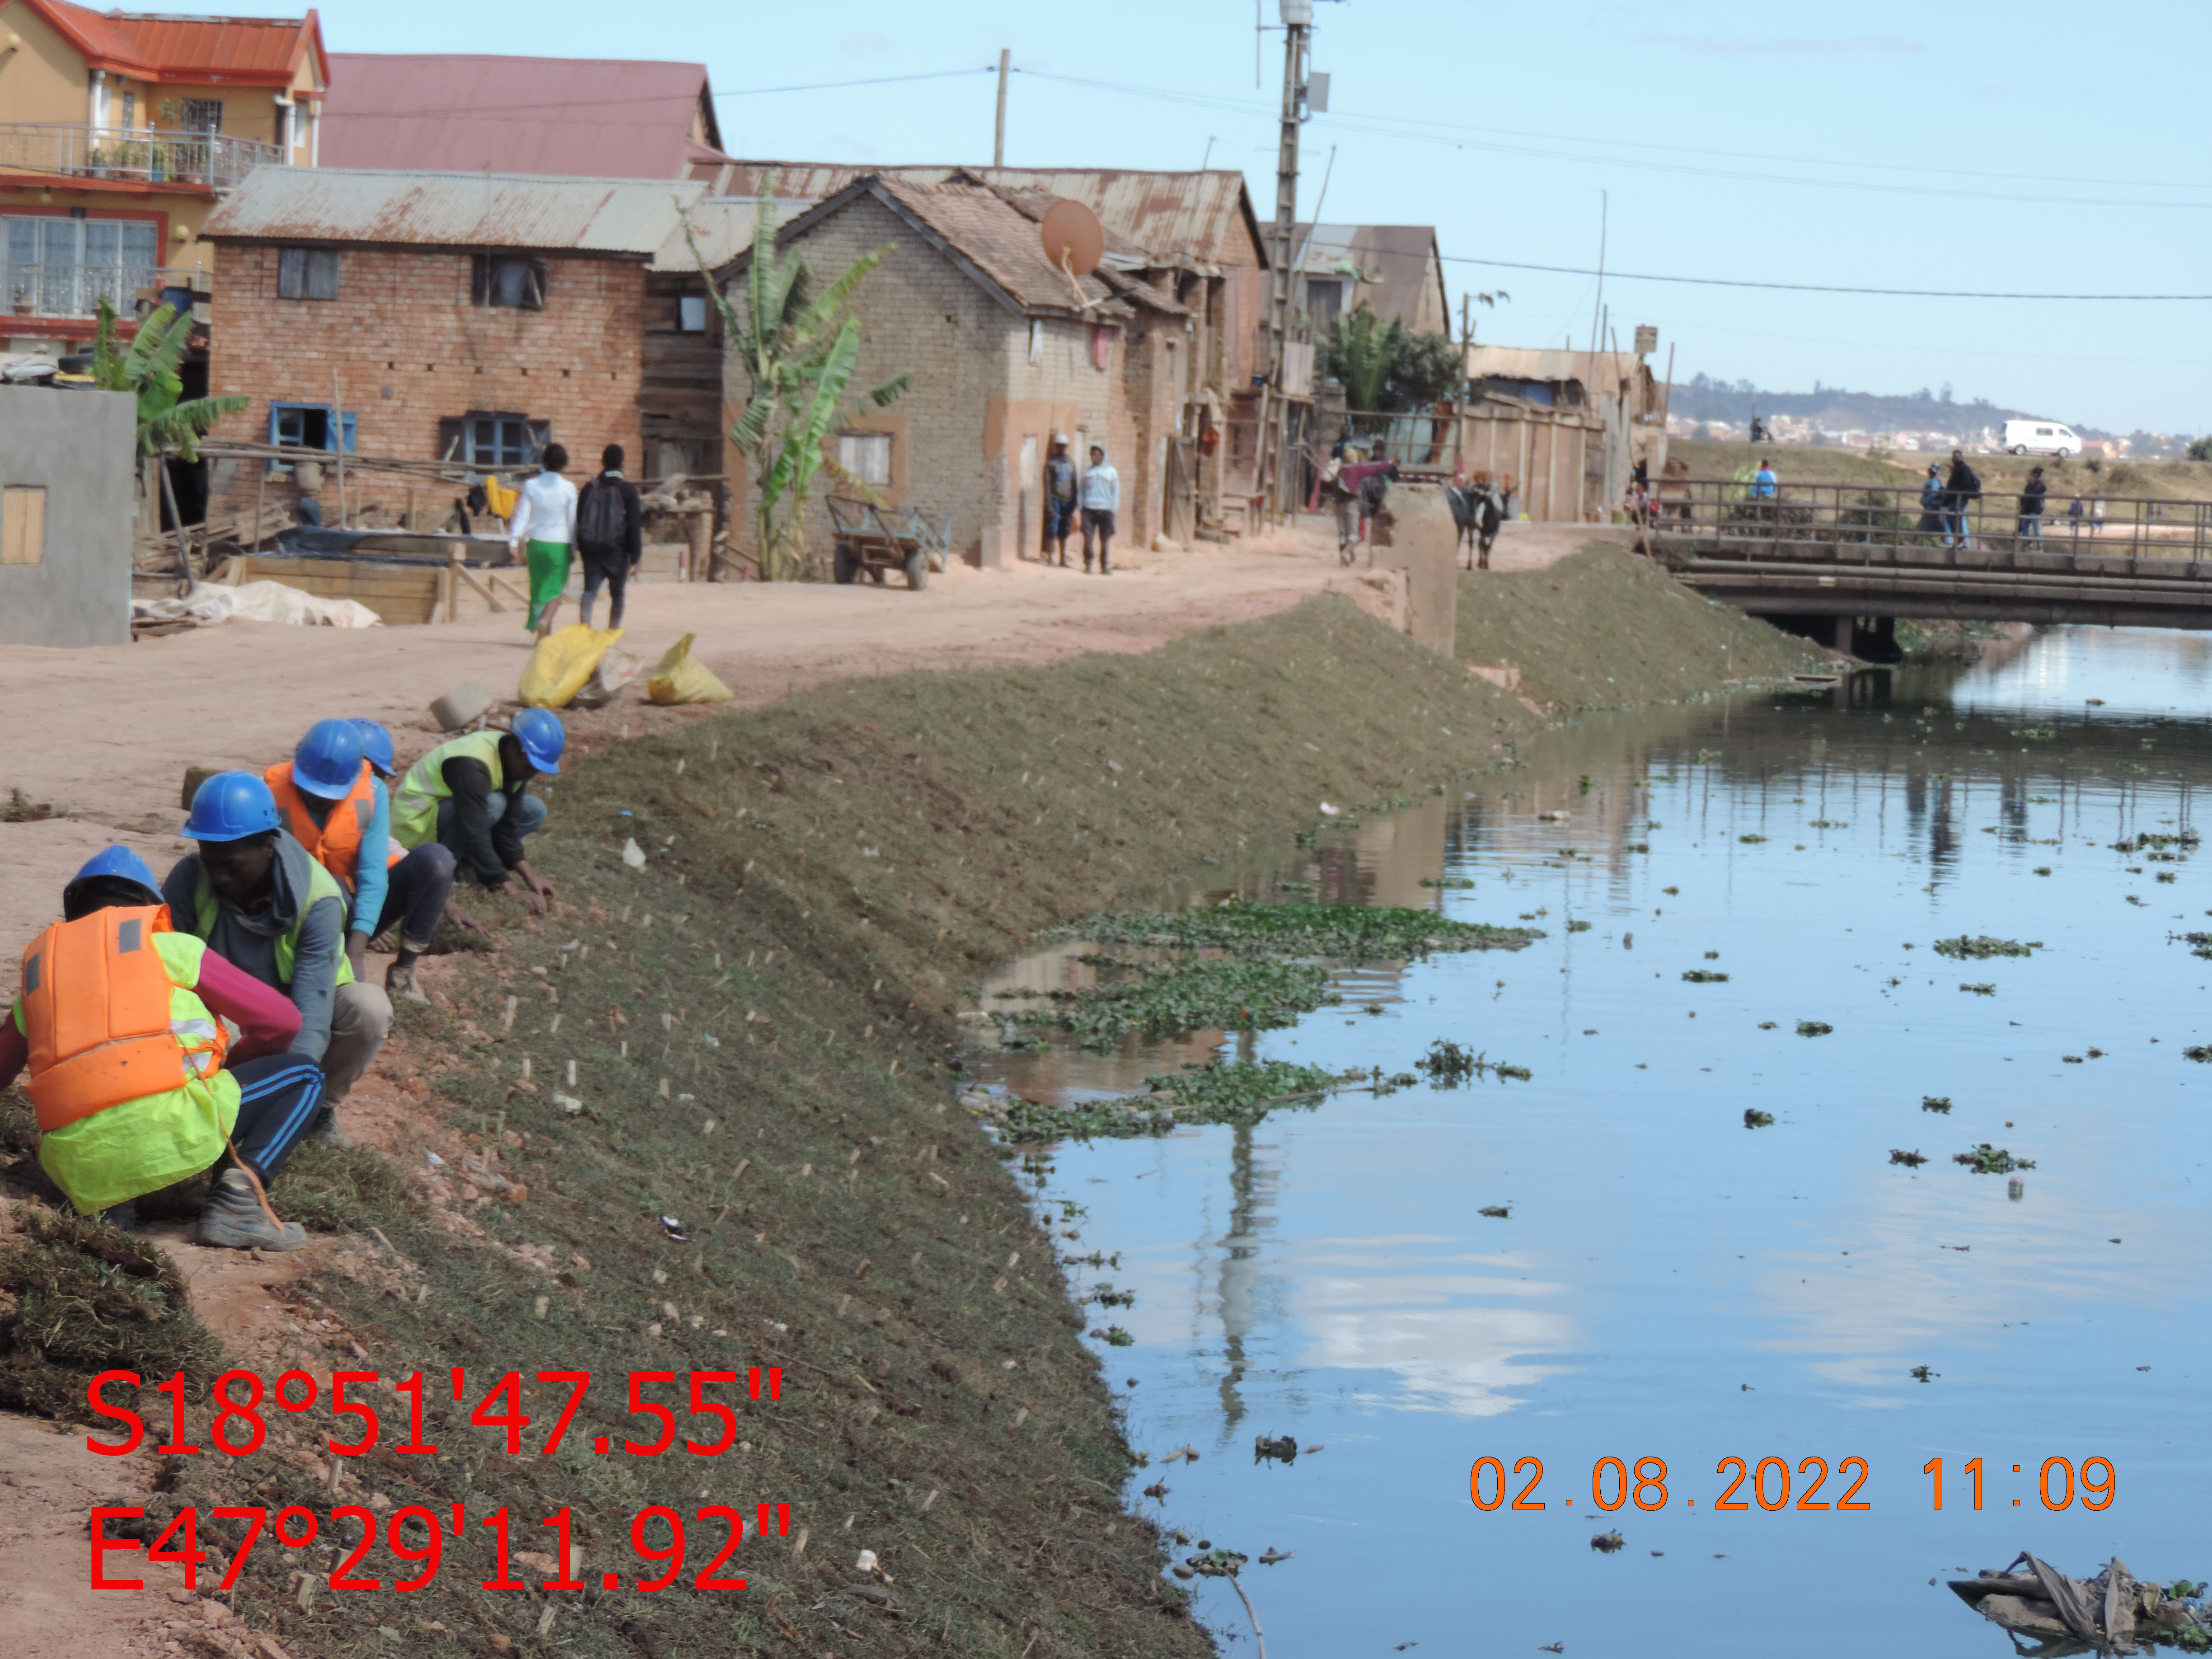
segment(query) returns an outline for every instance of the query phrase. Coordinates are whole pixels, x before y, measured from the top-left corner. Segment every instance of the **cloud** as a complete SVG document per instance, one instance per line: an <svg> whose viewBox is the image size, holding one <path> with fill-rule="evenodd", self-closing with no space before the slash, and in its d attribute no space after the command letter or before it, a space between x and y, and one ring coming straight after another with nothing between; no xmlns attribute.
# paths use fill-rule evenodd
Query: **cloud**
<svg viewBox="0 0 2212 1659"><path fill-rule="evenodd" d="M1925 53L1924 44L1896 36L1866 36L1830 40L1796 38L1763 40L1683 34L1644 34L1633 38L1638 46L1677 50L1704 57L1728 58L1762 56L1826 57L1855 55L1904 55Z"/></svg>
<svg viewBox="0 0 2212 1659"><path fill-rule="evenodd" d="M893 44L887 37L872 31L857 31L847 35L840 44L840 51L848 55L860 57L875 56L891 51Z"/></svg>

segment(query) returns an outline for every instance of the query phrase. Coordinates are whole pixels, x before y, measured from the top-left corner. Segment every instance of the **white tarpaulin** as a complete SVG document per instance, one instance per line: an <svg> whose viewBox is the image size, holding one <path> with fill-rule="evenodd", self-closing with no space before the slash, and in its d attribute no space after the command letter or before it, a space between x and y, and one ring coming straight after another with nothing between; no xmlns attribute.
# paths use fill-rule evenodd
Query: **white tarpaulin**
<svg viewBox="0 0 2212 1659"><path fill-rule="evenodd" d="M232 586L198 583L186 599L133 599L133 619L137 622L189 621L208 627L234 619L307 626L362 628L382 625L377 613L354 600L321 598L273 580L258 580Z"/></svg>

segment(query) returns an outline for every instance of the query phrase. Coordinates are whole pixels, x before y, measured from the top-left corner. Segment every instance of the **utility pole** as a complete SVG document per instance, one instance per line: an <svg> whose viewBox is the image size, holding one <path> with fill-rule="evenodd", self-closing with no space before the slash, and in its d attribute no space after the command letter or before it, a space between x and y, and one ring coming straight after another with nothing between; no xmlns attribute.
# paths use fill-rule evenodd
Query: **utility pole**
<svg viewBox="0 0 2212 1659"><path fill-rule="evenodd" d="M1010 71L1010 49L1002 48L999 58L994 157L994 169L1004 167L1008 82Z"/></svg>
<svg viewBox="0 0 2212 1659"><path fill-rule="evenodd" d="M1273 277L1267 354L1272 415L1262 421L1260 465L1263 483L1273 474L1273 495L1282 495L1289 415L1283 386L1294 295L1293 248L1299 163L1299 143L1306 90L1306 61L1313 17L1313 0L1279 0L1279 12L1286 37L1280 123L1277 200L1271 259Z"/></svg>

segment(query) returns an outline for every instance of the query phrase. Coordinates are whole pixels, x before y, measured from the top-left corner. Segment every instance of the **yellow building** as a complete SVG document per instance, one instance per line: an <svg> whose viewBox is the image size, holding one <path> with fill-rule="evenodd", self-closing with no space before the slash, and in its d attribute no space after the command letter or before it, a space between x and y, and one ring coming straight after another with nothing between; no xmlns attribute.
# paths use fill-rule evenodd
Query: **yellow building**
<svg viewBox="0 0 2212 1659"><path fill-rule="evenodd" d="M58 0L0 0L0 331L11 352L69 349L89 337L103 296L127 319L167 298L205 317L213 258L198 233L222 196L258 165L315 165L327 68L317 15L281 19L98 12Z"/></svg>

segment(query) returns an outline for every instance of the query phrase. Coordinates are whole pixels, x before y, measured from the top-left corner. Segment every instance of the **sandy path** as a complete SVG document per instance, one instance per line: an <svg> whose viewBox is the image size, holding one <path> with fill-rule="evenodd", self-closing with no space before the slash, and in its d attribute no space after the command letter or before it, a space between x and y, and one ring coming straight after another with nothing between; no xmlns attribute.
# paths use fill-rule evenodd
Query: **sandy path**
<svg viewBox="0 0 2212 1659"><path fill-rule="evenodd" d="M498 696L509 695L527 657L527 640L513 615L447 626L348 631L238 623L120 647L76 651L0 647L0 800L14 788L69 817L26 823L0 823L0 959L10 958L52 915L60 883L90 854L118 839L137 847L161 874L184 848L175 837L182 774L188 765L262 767L286 754L307 725L329 713L372 715L392 727L404 764L434 740L425 710L432 698L474 678ZM1190 553L1128 555L1110 580L1029 563L988 574L957 566L918 596L898 586L652 585L631 589L625 645L651 661L686 630L698 635L695 651L750 705L854 675L1055 660L1091 651L1141 653L1195 629L1266 615L1302 601L1340 575L1328 520L1309 518L1262 539ZM1577 526L1508 525L1492 560L1498 569L1535 568L1609 533ZM587 745L685 715L631 702L601 715L571 716L572 732Z"/></svg>

